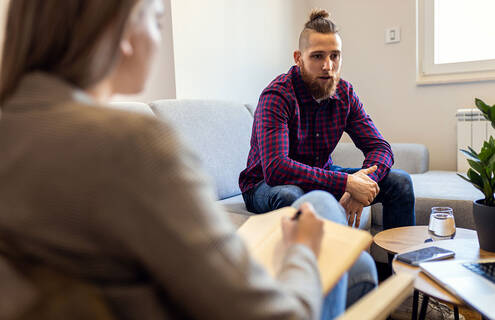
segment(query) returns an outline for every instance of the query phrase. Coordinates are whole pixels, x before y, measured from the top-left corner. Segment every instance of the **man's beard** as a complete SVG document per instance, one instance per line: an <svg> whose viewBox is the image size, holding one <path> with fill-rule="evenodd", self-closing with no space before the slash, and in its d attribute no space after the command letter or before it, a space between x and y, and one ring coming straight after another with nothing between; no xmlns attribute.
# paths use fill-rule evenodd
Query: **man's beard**
<svg viewBox="0 0 495 320"><path fill-rule="evenodd" d="M330 79L326 85L321 85L318 81L318 77L314 77L309 74L306 70L303 63L300 68L301 74L302 79L307 86L312 96L316 99L325 99L330 97L334 95L336 91L337 85L340 79L340 75L337 73L334 77Z"/></svg>

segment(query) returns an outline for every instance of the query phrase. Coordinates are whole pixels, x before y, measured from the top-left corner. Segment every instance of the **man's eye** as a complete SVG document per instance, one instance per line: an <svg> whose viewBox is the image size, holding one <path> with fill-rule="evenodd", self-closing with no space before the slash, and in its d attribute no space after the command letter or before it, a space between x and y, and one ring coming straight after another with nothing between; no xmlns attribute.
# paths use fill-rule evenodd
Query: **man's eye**
<svg viewBox="0 0 495 320"><path fill-rule="evenodd" d="M332 60L335 60L339 58L339 54L332 54L331 57Z"/></svg>
<svg viewBox="0 0 495 320"><path fill-rule="evenodd" d="M311 56L316 59L321 59L322 55L318 54Z"/></svg>

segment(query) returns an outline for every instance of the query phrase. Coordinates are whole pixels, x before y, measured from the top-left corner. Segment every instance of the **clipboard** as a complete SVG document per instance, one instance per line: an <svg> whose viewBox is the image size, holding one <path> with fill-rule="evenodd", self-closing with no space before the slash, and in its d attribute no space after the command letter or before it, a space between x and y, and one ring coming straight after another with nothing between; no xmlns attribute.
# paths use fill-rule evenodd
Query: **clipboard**
<svg viewBox="0 0 495 320"><path fill-rule="evenodd" d="M358 258L362 251L368 249L372 242L372 237L369 232L348 227L328 220L324 220L324 233L322 241L320 255L318 259L318 266L324 294L328 293L336 284L340 278L353 264ZM250 252L256 261L265 267L270 274L275 277L279 268L282 252L282 237L281 220L283 216L293 217L297 210L291 207L286 207L265 214L253 215L238 229L238 233L245 242Z"/></svg>

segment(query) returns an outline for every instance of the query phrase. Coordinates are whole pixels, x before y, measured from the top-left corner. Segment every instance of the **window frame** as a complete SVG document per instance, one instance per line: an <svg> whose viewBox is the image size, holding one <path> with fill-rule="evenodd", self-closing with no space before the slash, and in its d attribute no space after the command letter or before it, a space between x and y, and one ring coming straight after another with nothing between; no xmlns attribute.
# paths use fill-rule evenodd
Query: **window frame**
<svg viewBox="0 0 495 320"><path fill-rule="evenodd" d="M416 41L417 55L417 70L416 81L418 85L459 82L469 82L495 80L495 59L478 61L438 64L434 64L434 51L435 47L434 43L435 37L434 19L435 15L434 0L417 0L416 12L417 28L417 37Z"/></svg>

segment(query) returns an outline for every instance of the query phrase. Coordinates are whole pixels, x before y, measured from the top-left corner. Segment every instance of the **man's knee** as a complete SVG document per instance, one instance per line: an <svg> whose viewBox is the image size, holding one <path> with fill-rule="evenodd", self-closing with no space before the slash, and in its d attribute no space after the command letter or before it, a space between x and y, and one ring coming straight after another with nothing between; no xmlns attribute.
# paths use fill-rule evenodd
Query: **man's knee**
<svg viewBox="0 0 495 320"><path fill-rule="evenodd" d="M341 224L345 224L347 223L344 210L337 200L328 192L319 190L315 190L308 193L299 198L298 200L292 203L292 207L298 208L302 203L307 202L311 203L317 213L324 218Z"/></svg>
<svg viewBox="0 0 495 320"><path fill-rule="evenodd" d="M378 283L378 277L376 268L376 264L371 256L368 252L362 252L361 254L349 271L349 278L348 283L349 287L361 282L366 282L370 283L375 287Z"/></svg>
<svg viewBox="0 0 495 320"><path fill-rule="evenodd" d="M304 195L304 191L300 187L293 185L286 185L282 186L273 187L272 191L272 195L270 201L272 201L271 207L275 209L284 207L289 206L295 201L299 198Z"/></svg>
<svg viewBox="0 0 495 320"><path fill-rule="evenodd" d="M348 272L348 283L347 302L346 306L349 307L350 306L361 298L376 287L378 283L378 278L375 263L372 258L367 252L363 252Z"/></svg>
<svg viewBox="0 0 495 320"><path fill-rule="evenodd" d="M391 185L394 190L404 196L414 196L413 185L412 180L409 174L403 170L397 169L391 169L387 177L388 181Z"/></svg>

